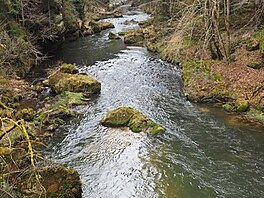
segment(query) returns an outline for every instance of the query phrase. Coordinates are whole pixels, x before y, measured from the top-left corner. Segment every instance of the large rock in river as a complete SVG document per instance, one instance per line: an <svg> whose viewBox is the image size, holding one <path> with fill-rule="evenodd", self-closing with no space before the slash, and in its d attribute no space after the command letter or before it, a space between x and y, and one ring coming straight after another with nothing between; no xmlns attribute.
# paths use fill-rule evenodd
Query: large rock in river
<svg viewBox="0 0 264 198"><path fill-rule="evenodd" d="M142 29L133 29L135 30L131 30L125 34L124 39L125 44L131 44L138 45L142 45L144 41L144 34Z"/></svg>
<svg viewBox="0 0 264 198"><path fill-rule="evenodd" d="M95 79L83 73L79 73L79 71L73 65L69 64L64 64L61 66L52 73L48 78L48 83L52 90L54 91L58 94L66 91L73 92L81 92L89 94L100 92L101 87L101 83L99 82Z"/></svg>
<svg viewBox="0 0 264 198"><path fill-rule="evenodd" d="M152 134L160 134L166 131L165 130L161 125L160 125L154 122L149 118L145 115L138 111L130 107L119 107L119 108L109 111L101 121L101 125L108 127L129 127L130 130L134 132L142 132L140 131L146 132Z"/></svg>
<svg viewBox="0 0 264 198"><path fill-rule="evenodd" d="M114 24L113 24L110 22L103 21L97 22L92 20L92 21L89 22L89 25L92 29L94 33L97 33L103 30L110 28L114 28Z"/></svg>

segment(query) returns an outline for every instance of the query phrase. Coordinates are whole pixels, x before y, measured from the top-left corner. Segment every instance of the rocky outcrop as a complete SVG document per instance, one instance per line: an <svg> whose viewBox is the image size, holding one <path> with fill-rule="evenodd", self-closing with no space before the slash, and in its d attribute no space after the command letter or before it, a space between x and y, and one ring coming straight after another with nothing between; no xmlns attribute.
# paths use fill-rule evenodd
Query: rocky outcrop
<svg viewBox="0 0 264 198"><path fill-rule="evenodd" d="M161 134L166 131L165 130L162 126L152 121L152 120L142 113L130 107L119 107L119 108L109 111L101 121L101 125L108 127L129 127L129 129L133 132L146 132L150 134L156 135L157 134Z"/></svg>

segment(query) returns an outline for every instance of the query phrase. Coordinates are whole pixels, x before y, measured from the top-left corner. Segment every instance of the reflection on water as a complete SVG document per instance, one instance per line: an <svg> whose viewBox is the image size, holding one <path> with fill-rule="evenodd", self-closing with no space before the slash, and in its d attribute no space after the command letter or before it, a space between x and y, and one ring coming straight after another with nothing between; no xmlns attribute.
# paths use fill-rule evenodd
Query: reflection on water
<svg viewBox="0 0 264 198"><path fill-rule="evenodd" d="M68 43L59 54L65 61L75 63L81 70L97 78L102 84L101 93L88 105L83 108L84 116L77 122L72 123L58 131L51 144L48 153L55 160L79 170L83 181L83 197L99 197L103 198L114 197L159 197L178 198L202 197L264 197L264 135L260 133L261 129L255 129L247 126L225 123L230 117L222 112L207 107L194 105L187 101L183 95L182 90L181 71L172 65L160 60L157 56L147 52L145 48L137 47L125 47L122 41L99 42L107 36L107 32L72 43ZM124 105L138 109L167 128L166 133L158 138L142 133L135 134L125 129L109 129L99 125L100 120L108 110ZM125 17L140 17L142 13L136 12L132 14L128 13Z"/></svg>

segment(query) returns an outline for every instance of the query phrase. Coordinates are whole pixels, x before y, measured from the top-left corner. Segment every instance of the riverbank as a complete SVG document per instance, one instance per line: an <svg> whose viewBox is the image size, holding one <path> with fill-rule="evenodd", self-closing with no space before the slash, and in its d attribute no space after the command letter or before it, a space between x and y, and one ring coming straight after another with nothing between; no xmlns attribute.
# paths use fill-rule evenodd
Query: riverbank
<svg viewBox="0 0 264 198"><path fill-rule="evenodd" d="M1 167L0 171L1 175L0 179L1 193L5 197L45 197L81 197L82 191L80 177L76 170L52 163L48 163L43 159L42 152L43 148L51 139L57 128L65 124L68 119L79 115L71 108L78 105L84 105L88 103L90 96L100 91L100 83L91 77L79 72L73 65L68 64L64 64L59 61L54 65L48 67L44 72L47 78L35 79L31 78L29 82L26 77L31 71L31 67L39 67L39 63L45 59L42 53L52 55L53 50L59 48L64 40L75 40L80 37L91 35L102 31L108 28L113 28L113 24L105 22L98 22L99 19L110 17L121 17L123 13L118 9L108 11L108 4L97 6L93 4L90 8L87 4L82 11L85 15L82 19L78 18L75 11L80 6L76 5L72 6L69 2L59 8L59 3L55 2L49 8L52 15L56 12L56 16L61 16L60 20L50 19L52 34L50 38L46 38L44 33L37 32L31 32L31 29L27 29L27 24L21 24L14 19L6 10L13 9L12 5L3 3L3 7L7 8L0 17L6 20L9 19L2 33L6 34L8 39L0 38L0 52L1 56L0 81L0 143ZM34 45L29 35L34 34L36 40L43 37L43 40ZM10 24L16 25L17 35L9 31L15 31ZM17 54L19 49L23 49L19 55L9 56L14 53ZM17 47L11 46L9 42L17 43ZM43 29L46 28L45 24L40 24ZM39 6L46 7L41 2ZM39 46L41 46L41 50L37 50ZM20 32L24 33L22 38ZM71 16L71 20L67 17Z"/></svg>
<svg viewBox="0 0 264 198"><path fill-rule="evenodd" d="M33 145L37 145L41 143L38 141L44 137L52 139L52 135L58 126L62 125L67 118L74 115L70 107L79 104L85 104L89 98L89 94L77 93L72 93L72 91L82 87L79 83L75 84L71 84L76 80L60 82L60 79L75 79L72 75L84 76L83 72L78 74L78 70L70 65L59 64L60 68L56 68L50 71L50 76L48 81L36 82L33 85L24 81L19 77L14 78L14 74L11 79L3 78L2 81L1 91L7 93L3 103L1 103L1 113L4 112L3 117L9 117L14 118L17 122L21 119L28 120L28 123L18 123L18 129L25 127ZM50 170L47 173L45 169L40 170L39 173L42 178L50 174L54 174L54 179L47 178L48 182L44 185L42 185L48 193L56 193L56 197L74 196L76 197L80 196L80 185L78 173L70 169L65 169L63 167ZM217 74L223 72L226 70L220 71L216 70L213 72L211 66L219 62L208 60L210 61L198 62L193 62L189 61L184 64L182 60L184 76L185 84L185 89L187 89L186 85L190 84L190 89L189 93L193 93L191 91L196 91L197 83L201 83L202 76L204 78L205 84L210 84L210 88L212 89L219 86L219 90L223 88L222 77ZM23 147L15 141L11 141L12 152L8 148L10 141L6 141L5 148L1 150L1 154L8 156L16 155L18 153L12 153L13 151L22 150L24 154L17 158L18 160L24 158L25 156L32 157L24 152L28 150L28 143L21 135L17 140L21 139L26 143ZM198 93L194 93L194 97L193 100L197 101L230 101L235 100L235 98L231 98L229 94L218 97L204 97L204 93L202 95L202 100L199 99ZM149 41L147 45L156 44L159 42L154 42L154 38L158 35L160 35L153 31L148 31L147 35L145 30L136 33L138 40L143 43L142 36L148 35ZM41 190L41 186L35 186L38 176L36 176L36 180L28 187L29 189L24 189L22 191L23 196L30 196L41 191L32 191L28 190L39 187ZM8 180L5 178L1 184L6 192L11 192L10 187L14 180ZM3 119L5 123L0 126L4 128L4 131L9 131L11 126L13 129L12 121ZM19 173L24 173L25 170L19 169L13 169L13 164L3 170L8 172L8 171L12 170ZM154 100L154 104L159 105L157 101L162 100L164 96L160 95L159 97L153 96ZM20 180L16 180L23 185L17 186L17 182L15 186L20 189L26 183L20 182L27 180L20 176ZM74 178L74 181L70 181L71 185L68 186L69 183L56 182L62 178L62 181ZM34 169L34 165L30 163L30 158L28 158L27 162L29 166L20 166L27 169L29 167ZM152 50L162 52L158 46L152 45ZM174 54L171 53L171 61L177 63L178 59L173 59L176 61L172 61ZM120 91L124 87L123 83L124 79L120 78L122 86L121 85ZM162 41L165 37L157 37L156 41ZM158 78L158 81L163 80L152 73L153 78ZM155 86L151 90L150 95L156 91ZM199 94L201 90L206 93L209 91L201 87ZM193 73L197 74L199 79L193 78ZM109 155L112 155L112 144L109 150ZM116 81L116 73L111 81ZM35 153L35 158L39 158L41 156ZM61 86L69 85L66 90ZM169 56L167 52L163 52L164 56ZM53 94L48 88L49 87L53 88ZM126 57L124 65L130 58ZM171 117L173 117L176 111L175 108ZM153 112L156 110L156 106L152 108ZM61 192L65 192L67 194L60 195ZM257 92L263 90L259 89L254 95L258 94ZM117 93L115 97L116 98L121 93ZM143 77L140 82L145 82ZM191 99L191 94L186 95ZM231 108L237 108L237 106L233 107L230 103ZM218 66L221 68L226 68L221 65ZM196 95L198 95L198 99L194 99ZM131 96L130 96L125 102L126 104ZM162 32L157 27L157 31ZM58 75L58 71L63 73ZM132 79L130 75L127 79ZM138 90L138 85L134 87ZM39 133L37 129L42 129ZM127 158L122 163L127 162ZM25 161L21 160L22 165ZM135 77L137 73L131 76ZM141 96L142 92L137 94ZM163 68L160 73L164 72ZM96 92L99 90L95 87ZM144 67L140 67L141 71ZM127 92L123 92L124 96ZM21 112L17 110L21 108ZM17 133L21 133L20 129ZM29 177L27 173L25 177ZM14 178L18 178L16 174ZM169 35L164 33L164 36ZM62 187L67 185L67 188ZM16 191L16 189L12 188L11 189ZM241 109L248 109L244 107ZM37 131L36 135L33 133ZM136 102L135 98L132 99ZM85 92L87 90L81 90ZM157 115L156 119L159 119ZM92 131L90 129L86 131ZM20 163L16 163L17 166ZM65 173L68 176L64 176ZM30 172L31 174L35 172Z"/></svg>
<svg viewBox="0 0 264 198"><path fill-rule="evenodd" d="M82 191L80 177L77 171L73 169L48 163L44 160L41 152L46 143L50 142L57 128L66 123L68 119L78 115L72 108L74 106L87 104L91 95L100 91L100 83L88 75L82 74L72 65L68 64L63 64L58 67L50 71L50 74L46 81L35 84L31 84L21 79L2 79L1 90L5 94L1 94L0 113L0 137L1 175L0 179L2 192L5 197L11 196L26 197L36 196L59 197L81 197Z"/></svg>
<svg viewBox="0 0 264 198"><path fill-rule="evenodd" d="M223 59L223 60L212 59L212 52L206 49L202 42L183 34L182 29L178 30L180 24L175 20L170 20L162 22L157 22L155 16L152 20L141 22L141 28L137 30L129 32L124 38L126 43L131 44L145 44L149 51L160 53L160 58L177 65L182 68L182 76L184 83L184 90L186 97L192 102L213 103L217 106L224 109L229 113L236 114L242 121L257 123L263 126L264 122L264 74L262 46L263 30L256 30L246 29L239 35L235 31L231 41L232 45L230 60ZM151 8L155 6L150 3L146 3L139 6L146 11L155 14Z"/></svg>

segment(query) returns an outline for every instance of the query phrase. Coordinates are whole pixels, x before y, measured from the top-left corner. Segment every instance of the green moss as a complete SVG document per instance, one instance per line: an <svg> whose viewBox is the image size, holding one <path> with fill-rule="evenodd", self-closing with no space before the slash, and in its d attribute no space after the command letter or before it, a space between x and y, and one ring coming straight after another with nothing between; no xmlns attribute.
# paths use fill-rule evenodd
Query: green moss
<svg viewBox="0 0 264 198"><path fill-rule="evenodd" d="M4 103L0 101L0 108L7 109L9 108L4 104Z"/></svg>
<svg viewBox="0 0 264 198"><path fill-rule="evenodd" d="M32 121L34 119L35 113L33 109L31 108L24 108L26 109L22 109L18 111L17 110L15 117L18 119L23 119L27 121Z"/></svg>
<svg viewBox="0 0 264 198"><path fill-rule="evenodd" d="M185 83L187 83L192 79L197 77L208 78L209 72L210 72L209 68L209 64L210 65L216 62L217 61L211 60L207 60L209 61L191 61L183 62L182 65L182 69L183 71L182 76ZM213 74L213 79L219 79L221 78L220 74Z"/></svg>
<svg viewBox="0 0 264 198"><path fill-rule="evenodd" d="M34 123L40 125L38 124L45 125L46 127L50 127L49 126L53 129L57 128L60 125L64 123L64 119L74 116L74 112L64 106L57 106L49 110L40 112L38 117L34 120Z"/></svg>
<svg viewBox="0 0 264 198"><path fill-rule="evenodd" d="M86 103L87 103L88 99L85 97L84 93L78 93L66 91L64 92L59 95L58 95L56 104L54 105L58 106L56 105L71 106L82 105Z"/></svg>
<svg viewBox="0 0 264 198"><path fill-rule="evenodd" d="M238 99L235 101L235 105L236 111L240 112L244 112L248 110L249 106L249 102L246 100L242 99Z"/></svg>
<svg viewBox="0 0 264 198"><path fill-rule="evenodd" d="M147 131L148 129L148 127L151 127L152 129L152 126L149 126L148 123L150 122L149 118L144 115L140 112L139 111L135 111L133 115L128 124L128 128L129 127L131 131L136 132Z"/></svg>
<svg viewBox="0 0 264 198"><path fill-rule="evenodd" d="M119 37L120 36L123 36L127 34L129 32L118 32Z"/></svg>
<svg viewBox="0 0 264 198"><path fill-rule="evenodd" d="M255 120L263 124L264 124L264 113L262 111L254 109L249 109L251 110L247 112L247 116L251 119Z"/></svg>
<svg viewBox="0 0 264 198"><path fill-rule="evenodd" d="M225 110L230 112L231 111L235 111L235 108L233 104L227 103L222 106Z"/></svg>
<svg viewBox="0 0 264 198"><path fill-rule="evenodd" d="M103 120L101 121L102 125L103 125L107 127L118 127L127 126L130 120L134 114L135 113L134 109L133 109L129 107L122 107L115 109L107 113Z"/></svg>
<svg viewBox="0 0 264 198"><path fill-rule="evenodd" d="M20 24L14 21L10 21L9 24L9 29L10 29L9 33L14 36L19 38L26 39L26 32Z"/></svg>
<svg viewBox="0 0 264 198"><path fill-rule="evenodd" d="M262 63L251 63L247 65L249 67L255 69L260 69L262 67Z"/></svg>
<svg viewBox="0 0 264 198"><path fill-rule="evenodd" d="M254 38L250 38L250 39L246 41L246 49L249 51L254 51L259 49L259 40L253 37Z"/></svg>
<svg viewBox="0 0 264 198"><path fill-rule="evenodd" d="M7 147L0 147L0 156L7 155L11 154L12 150L11 148Z"/></svg>
<svg viewBox="0 0 264 198"><path fill-rule="evenodd" d="M213 80L218 81L222 81L223 79L222 75L218 73L214 73L212 74Z"/></svg>
<svg viewBox="0 0 264 198"><path fill-rule="evenodd" d="M75 74L79 72L77 68L73 65L71 64L67 64L65 63L61 65L60 68L60 72L65 73L71 74Z"/></svg>
<svg viewBox="0 0 264 198"><path fill-rule="evenodd" d="M210 68L217 62L213 60L205 60L207 61L202 61L182 62L182 76L184 83L184 90L185 94L189 100L196 101L201 101L212 102L216 100L220 100L230 96L230 94L228 90L225 82L221 74L213 72Z"/></svg>
<svg viewBox="0 0 264 198"><path fill-rule="evenodd" d="M264 29L262 29L256 36L257 39L258 37L259 41L259 49L263 55L264 53Z"/></svg>
<svg viewBox="0 0 264 198"><path fill-rule="evenodd" d="M151 126L151 130L150 128L149 133L153 135L160 134L164 133L165 129L158 124L157 124L153 122L148 124L152 125Z"/></svg>
<svg viewBox="0 0 264 198"><path fill-rule="evenodd" d="M241 99L237 99L235 102L229 103L224 104L223 107L226 111L242 112L243 112L247 111L249 108L249 102L247 100Z"/></svg>
<svg viewBox="0 0 264 198"><path fill-rule="evenodd" d="M101 123L103 126L110 127L118 127L127 126L133 132L137 133L143 131L154 135L155 134L160 134L164 132L165 130L163 127L156 123L155 123L146 116L140 112L130 107L120 107L118 108L113 110L107 113L105 117L102 119Z"/></svg>

